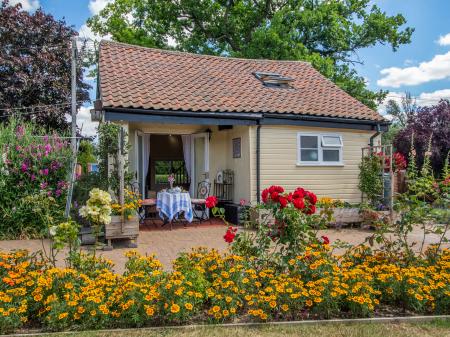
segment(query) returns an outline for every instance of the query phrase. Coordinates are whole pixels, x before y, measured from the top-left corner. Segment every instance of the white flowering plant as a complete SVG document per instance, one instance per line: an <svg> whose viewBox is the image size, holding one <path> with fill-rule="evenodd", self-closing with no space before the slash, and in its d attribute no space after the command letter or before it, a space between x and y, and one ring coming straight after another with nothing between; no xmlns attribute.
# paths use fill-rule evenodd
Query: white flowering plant
<svg viewBox="0 0 450 337"><path fill-rule="evenodd" d="M80 216L89 221L91 225L93 233L95 237L94 255L95 257L95 247L96 247L101 226L111 224L111 203L112 199L109 193L94 187L89 193L89 198L86 203L86 205L80 208L79 212Z"/></svg>
<svg viewBox="0 0 450 337"><path fill-rule="evenodd" d="M90 197L87 201L86 205L82 207L79 212L80 216L91 222L91 224L106 225L111 222L111 197L109 193L101 190L97 188L95 188L90 191L89 196Z"/></svg>

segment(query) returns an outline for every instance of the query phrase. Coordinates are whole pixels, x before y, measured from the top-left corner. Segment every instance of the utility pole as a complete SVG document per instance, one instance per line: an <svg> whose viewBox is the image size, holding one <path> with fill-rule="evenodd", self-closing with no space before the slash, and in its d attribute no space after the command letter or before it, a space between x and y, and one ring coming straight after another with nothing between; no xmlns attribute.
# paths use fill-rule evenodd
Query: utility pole
<svg viewBox="0 0 450 337"><path fill-rule="evenodd" d="M76 40L76 36L72 36L71 57L71 114L72 118L71 127L71 133L72 137L71 141L73 156L76 156L77 139L76 138L76 115L77 111L76 98L76 86L77 76L76 72L77 68L76 65L77 47Z"/></svg>
<svg viewBox="0 0 450 337"><path fill-rule="evenodd" d="M77 78L76 69L77 71L76 63L77 51L76 36L72 37L71 50L71 114L72 118L71 127L71 138L72 160L72 166L71 168L68 193L66 203L65 214L65 218L69 218L72 199L74 180L75 182L75 174L77 162L77 146L78 148L77 139L77 127L76 123L77 103L76 96Z"/></svg>

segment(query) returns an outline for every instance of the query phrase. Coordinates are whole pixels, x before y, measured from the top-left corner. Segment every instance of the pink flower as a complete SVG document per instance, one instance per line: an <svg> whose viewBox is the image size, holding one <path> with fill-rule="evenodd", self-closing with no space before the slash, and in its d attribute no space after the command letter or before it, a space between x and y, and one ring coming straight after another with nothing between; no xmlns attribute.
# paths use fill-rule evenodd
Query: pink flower
<svg viewBox="0 0 450 337"><path fill-rule="evenodd" d="M244 199L240 199L240 203L239 201L240 206L242 206L246 205L247 201Z"/></svg>
<svg viewBox="0 0 450 337"><path fill-rule="evenodd" d="M40 189L43 190L47 188L48 187L48 183L46 182L42 182L40 185Z"/></svg>
<svg viewBox="0 0 450 337"><path fill-rule="evenodd" d="M26 172L28 169L28 165L26 163L22 163L21 168L22 172Z"/></svg>
<svg viewBox="0 0 450 337"><path fill-rule="evenodd" d="M45 168L46 169L41 169L40 172L41 175L47 176L49 173L49 169Z"/></svg>

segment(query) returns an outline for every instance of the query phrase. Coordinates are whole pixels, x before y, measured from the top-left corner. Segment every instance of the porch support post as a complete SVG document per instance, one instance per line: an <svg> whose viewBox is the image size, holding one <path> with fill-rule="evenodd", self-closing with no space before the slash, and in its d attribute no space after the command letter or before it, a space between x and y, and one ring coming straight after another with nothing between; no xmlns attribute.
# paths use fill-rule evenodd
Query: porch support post
<svg viewBox="0 0 450 337"><path fill-rule="evenodd" d="M261 126L258 120L256 139L256 185L257 201L258 205L260 203L261 193L260 188L261 190L260 182L261 178L260 171L260 140Z"/></svg>

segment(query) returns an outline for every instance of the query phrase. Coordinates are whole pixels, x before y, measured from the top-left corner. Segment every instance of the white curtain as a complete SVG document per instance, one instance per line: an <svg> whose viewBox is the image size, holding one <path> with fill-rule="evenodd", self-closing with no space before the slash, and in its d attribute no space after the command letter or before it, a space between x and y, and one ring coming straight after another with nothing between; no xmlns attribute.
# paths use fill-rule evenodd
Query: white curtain
<svg viewBox="0 0 450 337"><path fill-rule="evenodd" d="M189 135L182 135L181 138L182 138L183 150L184 159L187 172L189 178L191 178L191 170L192 172L191 163L191 136Z"/></svg>
<svg viewBox="0 0 450 337"><path fill-rule="evenodd" d="M143 156L144 174L143 178L145 182L146 181L147 176L149 169L150 146L150 134L144 134L143 137ZM148 192L145 189L145 194L146 196ZM144 187L145 185L145 183L144 182Z"/></svg>

